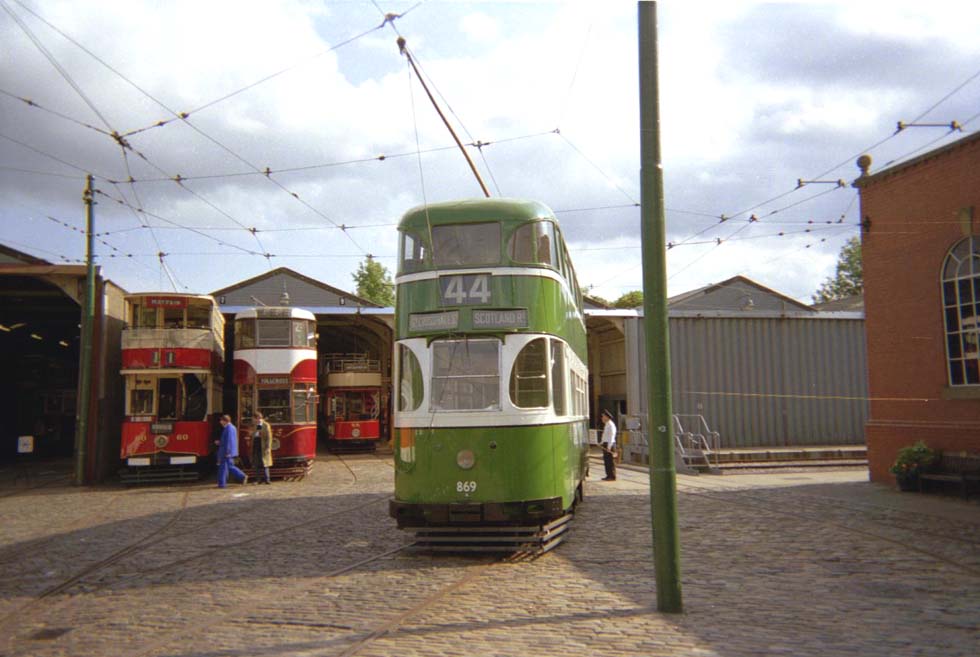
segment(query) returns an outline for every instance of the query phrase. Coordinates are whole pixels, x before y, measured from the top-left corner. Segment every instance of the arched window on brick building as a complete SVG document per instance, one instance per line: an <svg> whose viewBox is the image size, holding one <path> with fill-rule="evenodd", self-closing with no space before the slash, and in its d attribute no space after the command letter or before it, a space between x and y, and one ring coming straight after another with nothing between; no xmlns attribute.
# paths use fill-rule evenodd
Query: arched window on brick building
<svg viewBox="0 0 980 657"><path fill-rule="evenodd" d="M975 235L959 241L949 251L942 270L942 281L948 372L948 379L951 386L980 385L980 287L980 236Z"/></svg>

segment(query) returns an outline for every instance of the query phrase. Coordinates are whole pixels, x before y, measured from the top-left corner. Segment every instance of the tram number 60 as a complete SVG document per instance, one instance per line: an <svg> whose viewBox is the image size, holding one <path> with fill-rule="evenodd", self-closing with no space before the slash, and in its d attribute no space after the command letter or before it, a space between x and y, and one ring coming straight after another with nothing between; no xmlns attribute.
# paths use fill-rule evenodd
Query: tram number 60
<svg viewBox="0 0 980 657"><path fill-rule="evenodd" d="M474 481L457 481L456 488L457 492L466 493L470 493L475 492L478 484Z"/></svg>
<svg viewBox="0 0 980 657"><path fill-rule="evenodd" d="M491 294L488 275L482 274L480 275L461 275L444 277L440 278L441 295L444 304L457 305L489 304L491 300Z"/></svg>

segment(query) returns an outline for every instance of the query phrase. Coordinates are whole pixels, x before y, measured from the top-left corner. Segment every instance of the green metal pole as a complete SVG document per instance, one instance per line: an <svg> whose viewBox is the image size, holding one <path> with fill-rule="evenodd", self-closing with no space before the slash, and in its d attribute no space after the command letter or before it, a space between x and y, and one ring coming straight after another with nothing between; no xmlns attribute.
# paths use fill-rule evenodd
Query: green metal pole
<svg viewBox="0 0 980 657"><path fill-rule="evenodd" d="M82 326L79 375L79 398L77 402L77 413L75 444L75 484L80 485L84 484L87 441L92 393L93 357L93 333L95 313L95 275L93 259L94 222L93 209L93 175L88 175L83 198L86 208L86 291L82 316Z"/></svg>
<svg viewBox="0 0 980 657"><path fill-rule="evenodd" d="M674 459L667 303L664 201L660 138L657 41L656 2L640 2L639 6L639 50L641 141L641 226L644 292L644 322L648 394L648 430L650 459L650 489L657 600L658 611L668 613L683 612L680 578L680 556L676 501L676 480Z"/></svg>

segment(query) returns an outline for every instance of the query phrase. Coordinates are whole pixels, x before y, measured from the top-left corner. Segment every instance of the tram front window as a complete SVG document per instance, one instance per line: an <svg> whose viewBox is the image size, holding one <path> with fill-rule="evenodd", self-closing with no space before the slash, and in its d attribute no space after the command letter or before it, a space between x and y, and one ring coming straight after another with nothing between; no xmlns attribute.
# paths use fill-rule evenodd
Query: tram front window
<svg viewBox="0 0 980 657"><path fill-rule="evenodd" d="M188 328L197 329L205 329L210 328L210 321L211 309L209 305L190 304L187 309L187 324Z"/></svg>
<svg viewBox="0 0 980 657"><path fill-rule="evenodd" d="M315 421L315 417L316 397L315 390L311 385L299 383L294 385L293 392L293 422L298 423L309 423Z"/></svg>
<svg viewBox="0 0 980 657"><path fill-rule="evenodd" d="M258 406L257 410L272 424L284 424L290 422L290 389L286 388L263 388L258 391Z"/></svg>
<svg viewBox="0 0 980 657"><path fill-rule="evenodd" d="M158 420L178 420L178 380L171 378L161 378L159 382Z"/></svg>
<svg viewBox="0 0 980 657"><path fill-rule="evenodd" d="M510 395L512 403L517 407L524 408L542 408L548 406L547 369L547 341L543 337L533 340L522 349L515 360L510 379Z"/></svg>
<svg viewBox="0 0 980 657"><path fill-rule="evenodd" d="M290 346L290 321L281 319L258 319L258 344L261 346L281 346L286 347Z"/></svg>
<svg viewBox="0 0 980 657"><path fill-rule="evenodd" d="M423 395L423 381L420 364L414 353L404 345L399 345L399 395L398 410L403 411L414 411L420 407Z"/></svg>
<svg viewBox="0 0 980 657"><path fill-rule="evenodd" d="M134 389L130 391L130 404L129 415L151 415L153 412L153 390L149 389Z"/></svg>
<svg viewBox="0 0 980 657"><path fill-rule="evenodd" d="M433 343L432 399L430 410L499 410L499 340L468 340L441 341Z"/></svg>
<svg viewBox="0 0 980 657"><path fill-rule="evenodd" d="M482 265L498 264L500 260L500 223L480 223L436 226L432 226L433 254L435 266Z"/></svg>

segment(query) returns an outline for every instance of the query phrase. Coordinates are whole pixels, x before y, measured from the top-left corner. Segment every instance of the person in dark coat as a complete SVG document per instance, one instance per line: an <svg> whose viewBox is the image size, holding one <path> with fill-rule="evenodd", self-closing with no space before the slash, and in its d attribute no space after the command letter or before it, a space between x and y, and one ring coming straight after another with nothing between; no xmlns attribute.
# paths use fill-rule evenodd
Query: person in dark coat
<svg viewBox="0 0 980 657"><path fill-rule="evenodd" d="M234 460L238 455L238 446L237 429L231 422L230 416L226 414L219 419L222 429L220 440L215 442L218 446L217 454L218 476L218 488L226 488L229 471L244 485L248 481L248 476L234 464Z"/></svg>
<svg viewBox="0 0 980 657"><path fill-rule="evenodd" d="M271 484L269 468L273 465L272 448L272 435L271 428L261 412L254 413L255 425L252 437L251 460L256 475L262 474L264 476L257 483Z"/></svg>

